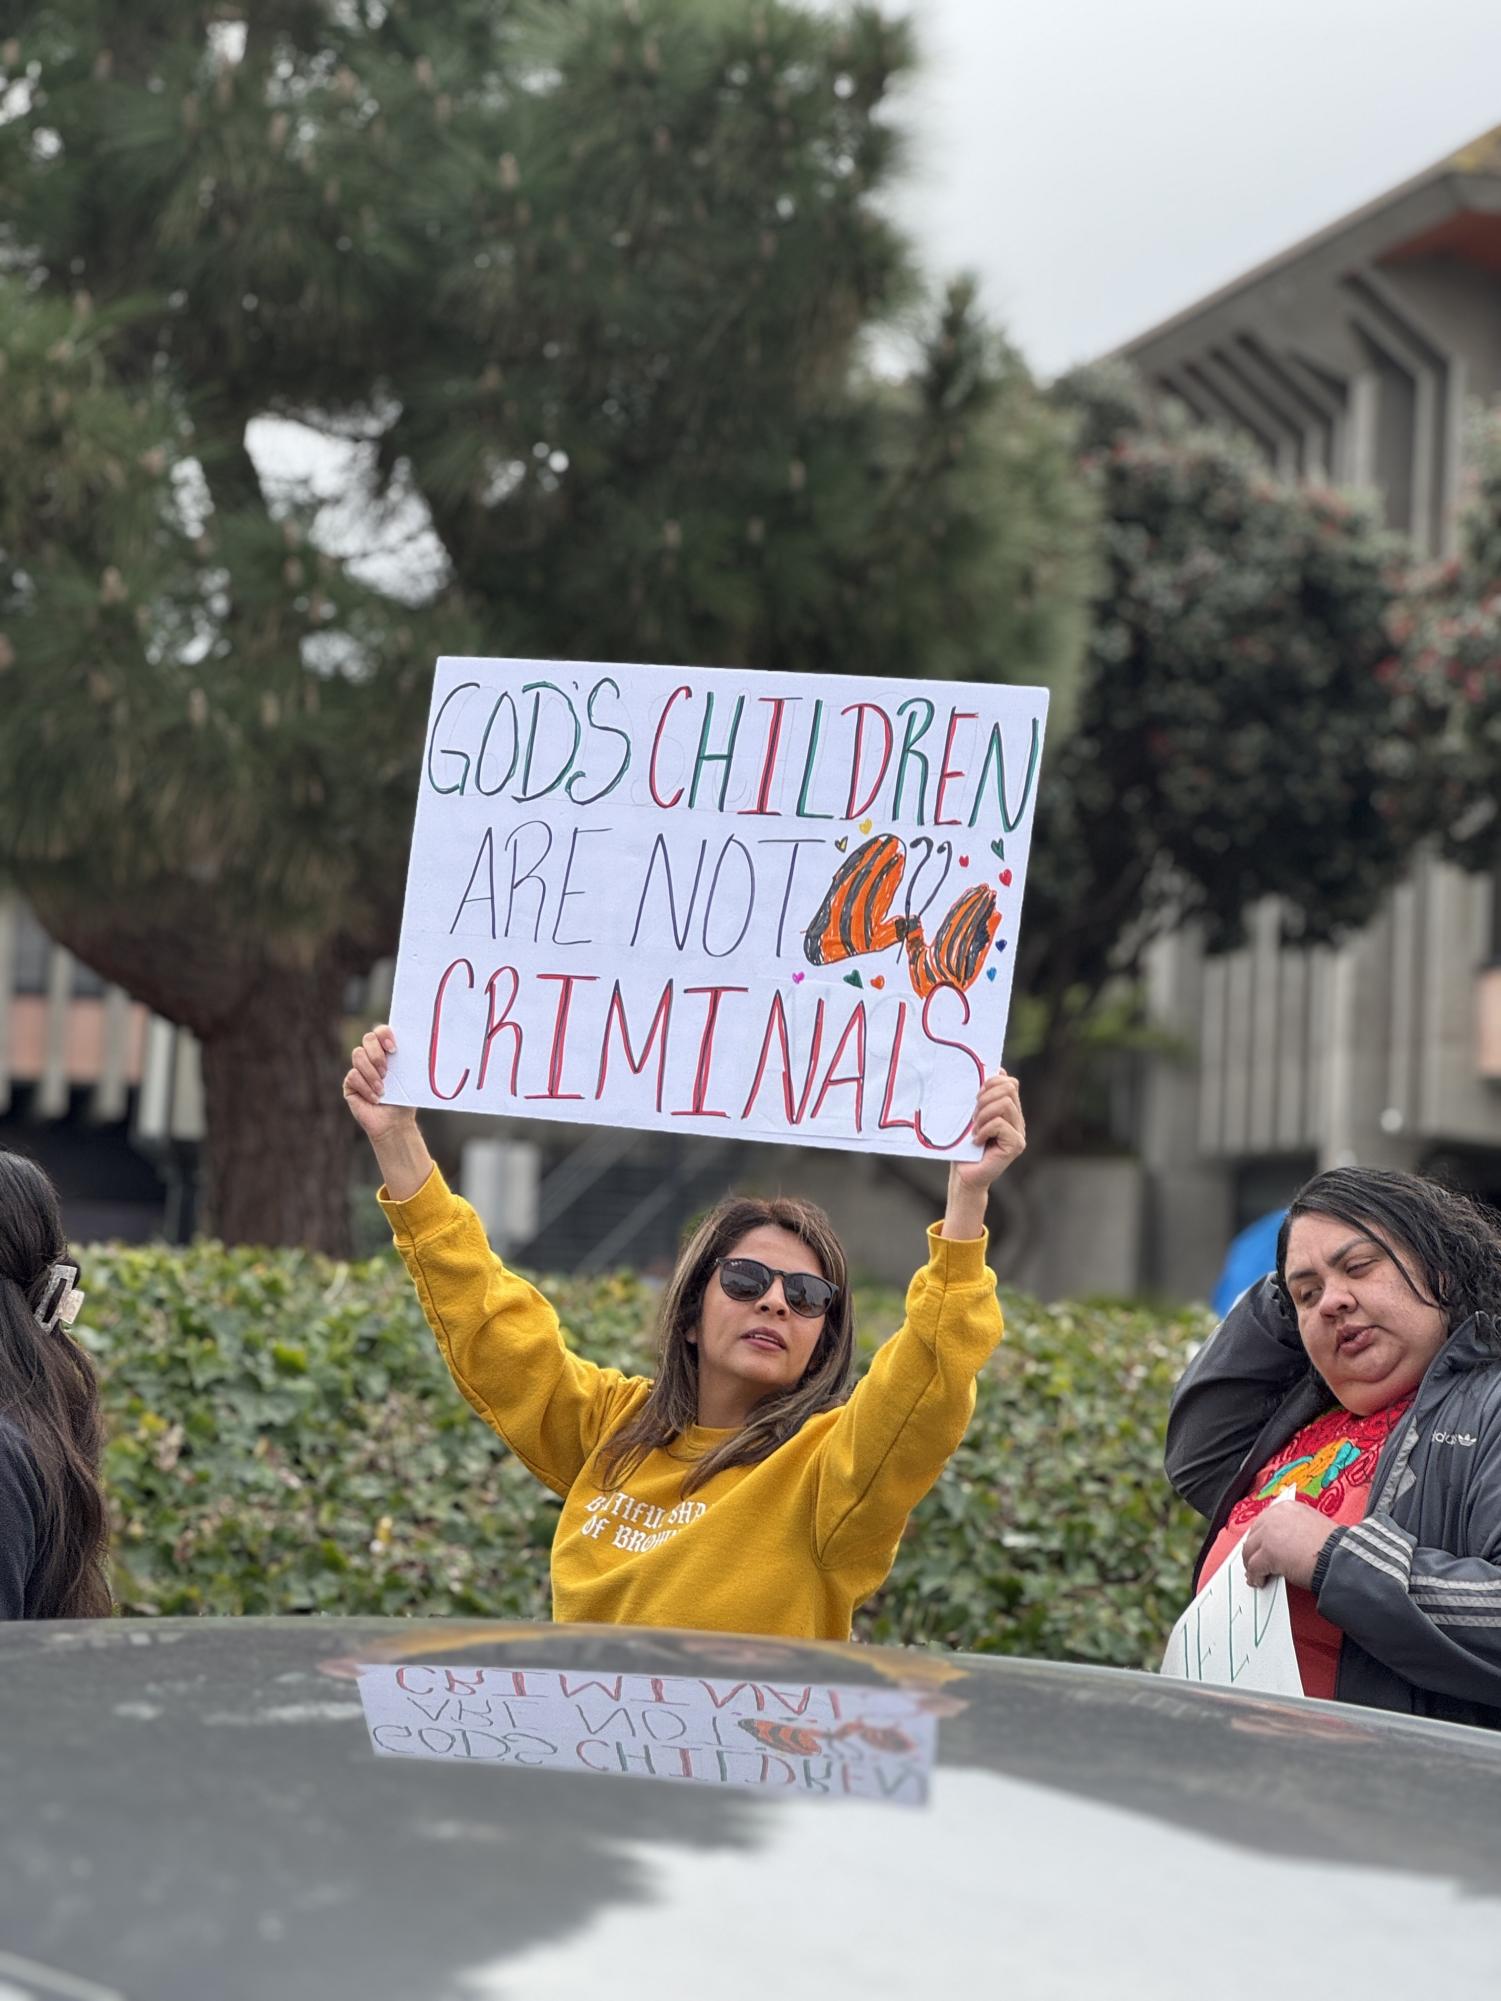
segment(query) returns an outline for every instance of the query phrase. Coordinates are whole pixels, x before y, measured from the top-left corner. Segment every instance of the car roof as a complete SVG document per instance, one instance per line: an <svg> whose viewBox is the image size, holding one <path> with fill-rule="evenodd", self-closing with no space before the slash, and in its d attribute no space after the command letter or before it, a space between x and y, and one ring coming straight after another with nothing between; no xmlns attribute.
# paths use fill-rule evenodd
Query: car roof
<svg viewBox="0 0 1501 2001"><path fill-rule="evenodd" d="M1300 1980L1338 1980L1354 1945L1388 1977L1492 1980L1501 1920L1501 1742L1488 1733L1345 1707L1248 1696L1094 1667L691 1633L431 1621L246 1619L5 1625L0 1632L0 1996L159 2001L473 2001L609 1993L613 2001L699 1990L732 2001L924 1993L962 1982L1012 1980L1022 1996L1259 1994L1278 1965L1297 1964Z"/></svg>

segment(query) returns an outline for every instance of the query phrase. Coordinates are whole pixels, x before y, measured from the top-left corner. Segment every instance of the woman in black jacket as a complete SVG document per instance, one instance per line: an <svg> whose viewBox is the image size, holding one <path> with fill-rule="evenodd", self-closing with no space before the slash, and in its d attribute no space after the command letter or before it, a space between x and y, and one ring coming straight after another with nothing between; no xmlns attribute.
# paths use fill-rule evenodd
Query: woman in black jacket
<svg viewBox="0 0 1501 2001"><path fill-rule="evenodd" d="M1490 1212L1420 1176L1350 1168L1317 1175L1295 1196L1279 1237L1276 1272L1247 1290L1191 1364L1174 1393L1165 1460L1177 1491L1211 1521L1194 1582L1196 1590L1232 1552L1253 1584L1285 1576L1299 1665L1308 1694L1498 1728L1501 1724L1501 1241L1501 1226ZM1299 1505L1271 1506L1288 1489Z"/></svg>
<svg viewBox="0 0 1501 2001"><path fill-rule="evenodd" d="M112 1608L104 1567L108 1523L99 1478L102 1429L96 1378L89 1358L67 1331L79 1304L78 1267L68 1257L56 1193L46 1175L25 1157L0 1152L0 1618L73 1618L106 1615Z"/></svg>

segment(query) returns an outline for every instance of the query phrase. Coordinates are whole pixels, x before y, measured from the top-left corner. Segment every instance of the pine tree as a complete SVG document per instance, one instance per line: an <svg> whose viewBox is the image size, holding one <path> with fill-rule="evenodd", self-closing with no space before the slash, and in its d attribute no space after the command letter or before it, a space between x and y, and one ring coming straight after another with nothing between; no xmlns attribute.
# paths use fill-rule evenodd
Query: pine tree
<svg viewBox="0 0 1501 2001"><path fill-rule="evenodd" d="M348 1222L339 1020L346 983L394 945L431 662L440 650L1036 680L1063 667L1080 642L1080 507L1058 424L955 286L906 385L875 379L864 364L870 329L916 312L908 254L878 205L900 161L886 100L913 60L909 32L862 5L836 18L779 0L558 0L524 9L489 0L56 0L0 13L0 357L8 366L0 441L0 653L8 718L0 748L0 851L44 921L80 958L198 1036L204 1052L210 1221L228 1239L342 1245ZM252 445L265 418L291 420L343 448L357 468L360 530L353 538ZM348 551L405 539L403 558L372 566Z"/></svg>

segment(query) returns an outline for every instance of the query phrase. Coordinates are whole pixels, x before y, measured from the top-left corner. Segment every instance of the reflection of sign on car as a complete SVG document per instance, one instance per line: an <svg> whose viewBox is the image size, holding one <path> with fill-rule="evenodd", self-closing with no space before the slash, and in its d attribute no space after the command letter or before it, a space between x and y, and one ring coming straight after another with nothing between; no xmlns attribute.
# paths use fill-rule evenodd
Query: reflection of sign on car
<svg viewBox="0 0 1501 2001"><path fill-rule="evenodd" d="M937 1722L912 1691L831 1684L796 1684L513 1668L411 1665L362 1667L359 1688L372 1747L378 1756L458 1762L491 1763L728 1787L761 1787L817 1796L849 1796L921 1805L936 1754Z"/></svg>

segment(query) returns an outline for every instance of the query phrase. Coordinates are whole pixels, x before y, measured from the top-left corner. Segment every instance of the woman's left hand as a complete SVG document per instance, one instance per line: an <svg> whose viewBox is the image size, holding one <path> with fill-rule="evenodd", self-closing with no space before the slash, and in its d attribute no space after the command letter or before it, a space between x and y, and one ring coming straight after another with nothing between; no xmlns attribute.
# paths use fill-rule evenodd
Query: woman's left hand
<svg viewBox="0 0 1501 2001"><path fill-rule="evenodd" d="M1017 1082L1002 1069L984 1081L978 1096L971 1134L985 1149L977 1160L951 1161L942 1235L952 1239L973 1239L983 1234L989 1190L996 1178L1021 1155L1027 1141Z"/></svg>
<svg viewBox="0 0 1501 2001"><path fill-rule="evenodd" d="M979 1092L971 1132L985 1150L978 1159L952 1163L953 1176L964 1188L983 1193L1026 1149L1026 1129L1016 1080L1002 1068L984 1082Z"/></svg>
<svg viewBox="0 0 1501 2001"><path fill-rule="evenodd" d="M1257 1588L1280 1574L1291 1585L1310 1588L1318 1556L1337 1525L1301 1500L1289 1503L1269 1505L1252 1523L1240 1546L1248 1583Z"/></svg>

